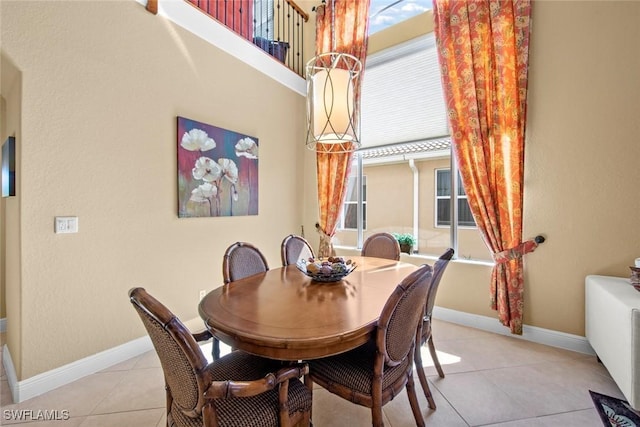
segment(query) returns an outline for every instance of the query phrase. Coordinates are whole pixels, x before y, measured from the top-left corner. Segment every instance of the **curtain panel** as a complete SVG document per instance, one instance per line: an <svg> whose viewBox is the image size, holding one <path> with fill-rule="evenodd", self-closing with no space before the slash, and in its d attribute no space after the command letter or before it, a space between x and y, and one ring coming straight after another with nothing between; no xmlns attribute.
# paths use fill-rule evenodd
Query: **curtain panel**
<svg viewBox="0 0 640 427"><path fill-rule="evenodd" d="M328 52L350 53L361 61L363 70L365 65L368 38L369 8L370 0L329 0L327 5L323 4L316 8L316 55ZM317 256L324 257L335 255L331 240L335 233L346 194L348 181L352 160L352 153L317 152L317 178L319 205L319 221L316 227L320 235L320 244ZM358 124L360 112L360 87L355 87L355 109Z"/></svg>
<svg viewBox="0 0 640 427"><path fill-rule="evenodd" d="M530 244L522 251L522 222L524 155L529 35L531 4L529 0L434 0L435 32L455 156L473 216L496 262L492 272L490 288L490 303L492 308L498 311L499 320L515 334L522 334L524 278L522 254L536 248Z"/></svg>

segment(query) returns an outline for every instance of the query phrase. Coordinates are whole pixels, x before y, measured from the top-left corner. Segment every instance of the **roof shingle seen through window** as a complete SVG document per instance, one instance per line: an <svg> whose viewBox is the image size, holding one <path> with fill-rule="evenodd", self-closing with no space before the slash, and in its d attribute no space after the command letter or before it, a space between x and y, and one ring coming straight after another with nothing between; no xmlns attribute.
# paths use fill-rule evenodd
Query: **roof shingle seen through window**
<svg viewBox="0 0 640 427"><path fill-rule="evenodd" d="M449 136L445 138L441 138L422 141L405 143L393 145L362 149L358 151L362 156L363 159L367 159L376 158L406 154L429 152L434 151L449 150L451 147L451 140Z"/></svg>

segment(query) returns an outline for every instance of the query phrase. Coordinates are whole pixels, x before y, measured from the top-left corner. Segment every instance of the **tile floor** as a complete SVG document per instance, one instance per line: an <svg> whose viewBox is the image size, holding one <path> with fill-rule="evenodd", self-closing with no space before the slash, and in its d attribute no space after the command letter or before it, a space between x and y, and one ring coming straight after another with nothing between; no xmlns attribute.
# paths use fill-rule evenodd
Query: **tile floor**
<svg viewBox="0 0 640 427"><path fill-rule="evenodd" d="M438 378L425 347L423 359L437 406L435 411L429 409L415 376L419 402L428 427L484 426L522 427L557 426L602 427L589 397L589 389L608 395L624 398L605 368L594 357L533 343L512 337L498 335L437 320L434 325L436 345L446 378ZM153 427L165 425L164 406L163 374L155 352L149 352L19 404L12 404L4 368L0 378L0 425L19 424L18 420L6 420L6 410L19 409L68 411L70 418L65 421L22 422L21 426L55 427ZM335 426L370 426L370 413L367 408L356 406L317 387L314 391L314 427ZM384 407L385 425L395 427L416 425L404 391Z"/></svg>

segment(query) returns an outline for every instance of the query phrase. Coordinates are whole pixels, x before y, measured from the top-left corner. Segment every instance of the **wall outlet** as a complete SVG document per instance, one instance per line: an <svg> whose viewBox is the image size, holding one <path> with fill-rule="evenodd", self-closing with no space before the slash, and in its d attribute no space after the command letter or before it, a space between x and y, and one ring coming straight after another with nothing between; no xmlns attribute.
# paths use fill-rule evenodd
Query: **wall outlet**
<svg viewBox="0 0 640 427"><path fill-rule="evenodd" d="M200 290L199 293L199 299L201 300L206 296L207 292L206 290Z"/></svg>

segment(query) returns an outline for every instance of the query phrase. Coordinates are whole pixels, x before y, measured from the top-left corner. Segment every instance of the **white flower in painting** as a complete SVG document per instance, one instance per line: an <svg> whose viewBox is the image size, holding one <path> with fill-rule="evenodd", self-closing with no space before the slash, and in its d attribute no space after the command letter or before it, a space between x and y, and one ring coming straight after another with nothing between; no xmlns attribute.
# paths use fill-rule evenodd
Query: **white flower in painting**
<svg viewBox="0 0 640 427"><path fill-rule="evenodd" d="M219 158L218 162L221 168L223 177L229 181L234 184L237 183L238 177L238 169L234 161L226 158Z"/></svg>
<svg viewBox="0 0 640 427"><path fill-rule="evenodd" d="M197 188L193 190L191 195L190 200L198 203L209 202L217 195L217 187L209 182L202 184Z"/></svg>
<svg viewBox="0 0 640 427"><path fill-rule="evenodd" d="M192 151L207 151L212 149L216 147L216 144L214 140L208 136L206 132L200 129L194 128L189 131L184 133L181 142L181 146L187 150Z"/></svg>
<svg viewBox="0 0 640 427"><path fill-rule="evenodd" d="M192 170L193 177L196 179L201 179L207 182L212 182L217 180L221 177L222 173L222 169L215 161L210 158L203 156L196 161L195 166Z"/></svg>
<svg viewBox="0 0 640 427"><path fill-rule="evenodd" d="M235 146L236 154L238 157L243 156L252 159L258 159L258 146L254 140L248 137L240 139Z"/></svg>

